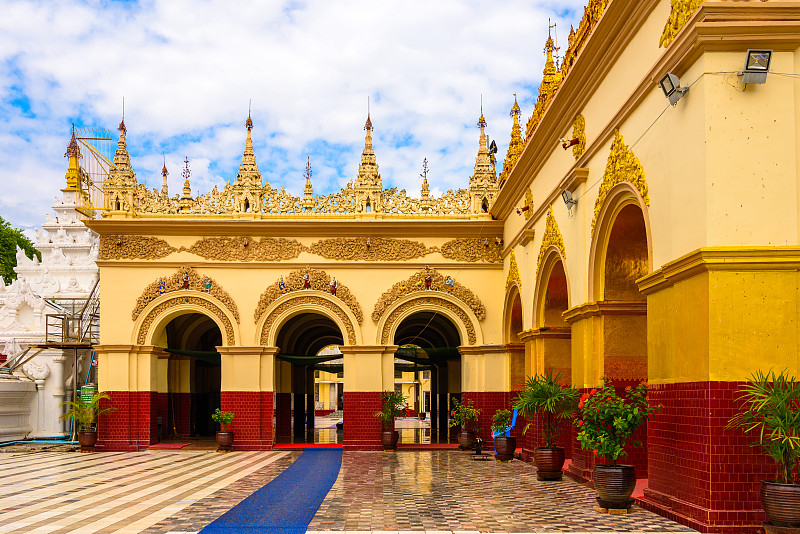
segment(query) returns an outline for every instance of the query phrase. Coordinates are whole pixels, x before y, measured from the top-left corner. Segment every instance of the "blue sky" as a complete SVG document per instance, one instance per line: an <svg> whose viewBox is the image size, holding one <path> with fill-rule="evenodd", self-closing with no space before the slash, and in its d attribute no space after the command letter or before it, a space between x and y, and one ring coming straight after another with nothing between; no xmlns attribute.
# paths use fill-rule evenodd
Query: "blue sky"
<svg viewBox="0 0 800 534"><path fill-rule="evenodd" d="M39 2L6 0L0 22L0 184L0 216L27 230L39 226L63 183L67 163L63 156L73 122L78 127L108 128L116 136L124 98L129 147L138 179L152 189L161 185L162 152L168 165L170 194L180 191L182 159L190 158L193 193L204 192L235 177L243 148L248 104L252 101L254 148L262 175L272 185L301 195L306 158L310 156L315 193L332 193L355 177L363 142L368 96L371 104L375 149L385 187L399 187L418 197L422 159L428 158L429 180L433 194L466 186L477 153L481 94L490 137L497 140L501 162L510 136L512 95L517 93L525 122L531 113L544 62L543 50L549 18L556 22L563 55L570 25L579 22L584 0L493 1L281 1L253 2L157 0L134 2L88 1Z"/></svg>

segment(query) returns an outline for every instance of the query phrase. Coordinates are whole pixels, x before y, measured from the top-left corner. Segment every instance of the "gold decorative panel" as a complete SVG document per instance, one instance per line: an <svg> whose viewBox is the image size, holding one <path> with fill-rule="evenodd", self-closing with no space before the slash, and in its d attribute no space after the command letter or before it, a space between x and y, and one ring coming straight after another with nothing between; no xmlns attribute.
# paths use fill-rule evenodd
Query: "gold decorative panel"
<svg viewBox="0 0 800 534"><path fill-rule="evenodd" d="M237 306L229 294L224 290L212 279L206 276L201 276L193 267L182 267L175 273L169 276L159 278L147 286L142 294L137 300L136 306L132 312L132 319L135 321L148 304L163 294L186 289L206 293L215 297L233 314L237 322L241 322Z"/></svg>
<svg viewBox="0 0 800 534"><path fill-rule="evenodd" d="M578 143L572 146L573 155L576 160L584 153L586 145L585 126L585 119L580 113L575 119L573 126L573 139L578 139Z"/></svg>
<svg viewBox="0 0 800 534"><path fill-rule="evenodd" d="M293 308L315 305L324 307L329 310L340 319L345 326L347 336L344 340L344 344L351 345L356 343L355 328L352 322L344 311L328 300L317 295L306 295L283 302L274 309L267 318L261 332L260 341L262 345L269 345L269 333L276 319L286 311Z"/></svg>
<svg viewBox="0 0 800 534"><path fill-rule="evenodd" d="M409 309L415 308L424 305L443 308L453 312L457 315L464 325L467 331L468 340L468 344L473 345L476 343L476 328L465 311L456 305L449 301L435 296L421 296L418 298L405 303L391 312L387 319L381 334L381 343L385 345L390 342L389 336L392 327L399 317L407 313Z"/></svg>
<svg viewBox="0 0 800 534"><path fill-rule="evenodd" d="M521 277L514 250L512 248L510 256L510 261L509 270L506 283L506 293L507 295L515 282L521 291L522 285Z"/></svg>
<svg viewBox="0 0 800 534"><path fill-rule="evenodd" d="M178 250L162 239L154 237L121 235L101 235L99 247L99 259L104 260L131 259L159 259L165 257Z"/></svg>
<svg viewBox="0 0 800 534"><path fill-rule="evenodd" d="M307 248L298 241L292 239L263 237L262 239L247 237L208 237L195 242L189 249L183 249L209 260L236 261L276 261L294 259Z"/></svg>
<svg viewBox="0 0 800 534"><path fill-rule="evenodd" d="M487 239L475 238L457 238L447 242L440 247L439 251L444 258L462 262L481 262L498 263L502 261L501 254L501 248L495 243ZM431 253L435 250L431 248Z"/></svg>
<svg viewBox="0 0 800 534"><path fill-rule="evenodd" d="M647 206L649 206L648 186L645 180L644 170L637 158L624 142L619 130L615 130L615 133L603 178L595 205L593 218L591 227L593 236L598 217L604 201L609 192L615 185L624 181L630 182L639 192Z"/></svg>
<svg viewBox="0 0 800 534"><path fill-rule="evenodd" d="M554 245L559 249L562 259L566 259L565 247L563 238L554 215L552 207L550 207L547 214L546 223L546 227L539 253L537 261L537 278L542 265L546 251L549 247Z"/></svg>
<svg viewBox="0 0 800 534"><path fill-rule="evenodd" d="M146 334L156 317L168 309L185 304L191 304L199 306L206 309L216 318L222 322L226 333L226 339L230 345L235 344L234 330L232 324L223 311L217 306L205 299L191 296L186 297L180 296L165 301L161 303L148 313L141 326L137 338L137 343L143 346L146 342Z"/></svg>
<svg viewBox="0 0 800 534"><path fill-rule="evenodd" d="M435 248L428 248L425 244L409 240L377 237L373 238L365 237L358 238L345 238L327 239L316 242L309 248L310 252L329 259L346 261L361 260L386 261L404 261L422 257L436 250Z"/></svg>
<svg viewBox="0 0 800 534"><path fill-rule="evenodd" d="M705 0L671 0L671 11L660 38L659 43L660 47L665 47L669 45Z"/></svg>
<svg viewBox="0 0 800 534"><path fill-rule="evenodd" d="M473 311L479 320L484 321L486 314L485 307L477 296L468 289L450 277L446 277L432 269L422 269L407 279L394 284L391 289L383 293L375 305L372 315L372 321L377 322L388 307L403 296L415 293L424 293L434 297L436 292L449 293L460 300ZM426 290L426 277L430 277L427 283L431 289Z"/></svg>
<svg viewBox="0 0 800 534"><path fill-rule="evenodd" d="M284 294L303 290L305 285L304 275L308 274L308 289L318 290L330 293L332 277L322 270L312 269L301 269L292 272L284 278L278 280L268 287L261 295L254 314L254 320L258 321L272 303ZM337 281L335 297L341 300L351 311L355 316L360 325L363 321L363 314L359 303L347 287Z"/></svg>

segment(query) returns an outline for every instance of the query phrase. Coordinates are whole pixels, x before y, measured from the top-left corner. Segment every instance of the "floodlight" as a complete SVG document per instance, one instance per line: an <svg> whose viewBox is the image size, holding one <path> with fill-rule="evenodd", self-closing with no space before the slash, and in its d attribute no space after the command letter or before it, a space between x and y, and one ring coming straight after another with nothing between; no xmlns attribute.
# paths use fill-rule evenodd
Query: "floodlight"
<svg viewBox="0 0 800 534"><path fill-rule="evenodd" d="M659 85L672 106L675 106L678 101L689 91L689 87L681 87L679 78L675 75L668 72L663 76L659 82Z"/></svg>
<svg viewBox="0 0 800 534"><path fill-rule="evenodd" d="M743 84L763 84L766 82L767 74L769 71L773 50L759 49L747 49L745 65L743 71L738 73L742 78Z"/></svg>
<svg viewBox="0 0 800 534"><path fill-rule="evenodd" d="M574 200L571 192L565 189L562 193L562 198L567 206L568 209L571 209L572 206L577 204L577 200Z"/></svg>

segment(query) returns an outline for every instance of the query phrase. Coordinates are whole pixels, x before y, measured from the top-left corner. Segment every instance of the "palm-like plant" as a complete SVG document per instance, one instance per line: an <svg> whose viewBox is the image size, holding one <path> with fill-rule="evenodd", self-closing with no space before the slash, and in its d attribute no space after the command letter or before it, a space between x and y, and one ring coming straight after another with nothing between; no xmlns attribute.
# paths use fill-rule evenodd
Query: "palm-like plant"
<svg viewBox="0 0 800 534"><path fill-rule="evenodd" d="M59 418L60 421L70 420L74 422L78 431L85 432L90 430L92 424L97 420L98 416L112 411L116 409L115 407L100 408L100 399L111 399L107 393L98 393L91 396L88 400L88 402L81 399L75 402L71 401L65 401L60 404L68 408Z"/></svg>
<svg viewBox="0 0 800 534"><path fill-rule="evenodd" d="M541 374L537 374L527 378L514 402L520 414L529 419L538 414L543 415L542 436L545 448L556 448L560 430L557 423L559 419L565 419L570 418L577 406L578 400L578 392L573 387L561 385L561 373L555 373L550 369ZM528 423L522 431L526 433L531 423Z"/></svg>
<svg viewBox="0 0 800 534"><path fill-rule="evenodd" d="M745 433L755 433L757 440L750 445L759 446L776 462L776 481L785 484L800 483L800 478L794 480L793 475L796 470L800 470L800 383L785 370L776 375L774 371L765 374L758 369L738 391L739 395L737 399L742 405L744 409L729 421L727 428L742 428Z"/></svg>
<svg viewBox="0 0 800 534"><path fill-rule="evenodd" d="M394 391L388 390L383 392L382 397L382 409L374 414L374 416L380 418L386 430L394 430L394 421L399 415L405 405L406 398L402 393Z"/></svg>

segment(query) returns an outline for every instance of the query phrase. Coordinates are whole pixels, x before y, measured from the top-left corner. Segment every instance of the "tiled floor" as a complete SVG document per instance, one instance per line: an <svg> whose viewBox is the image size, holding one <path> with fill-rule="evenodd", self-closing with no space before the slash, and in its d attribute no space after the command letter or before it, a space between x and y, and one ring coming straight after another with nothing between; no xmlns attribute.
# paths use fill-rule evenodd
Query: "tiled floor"
<svg viewBox="0 0 800 534"><path fill-rule="evenodd" d="M84 454L44 451L29 454L0 454L0 532L11 533L194 533L279 474L301 453L295 451L235 453L164 451ZM638 509L630 516L610 516L593 513L593 491L567 479L560 483L538 482L533 466L517 461L507 464L470 461L469 454L456 451L409 451L394 453L345 453L339 477L309 526L309 531L457 532L540 533L575 532L694 532L653 514Z"/></svg>

